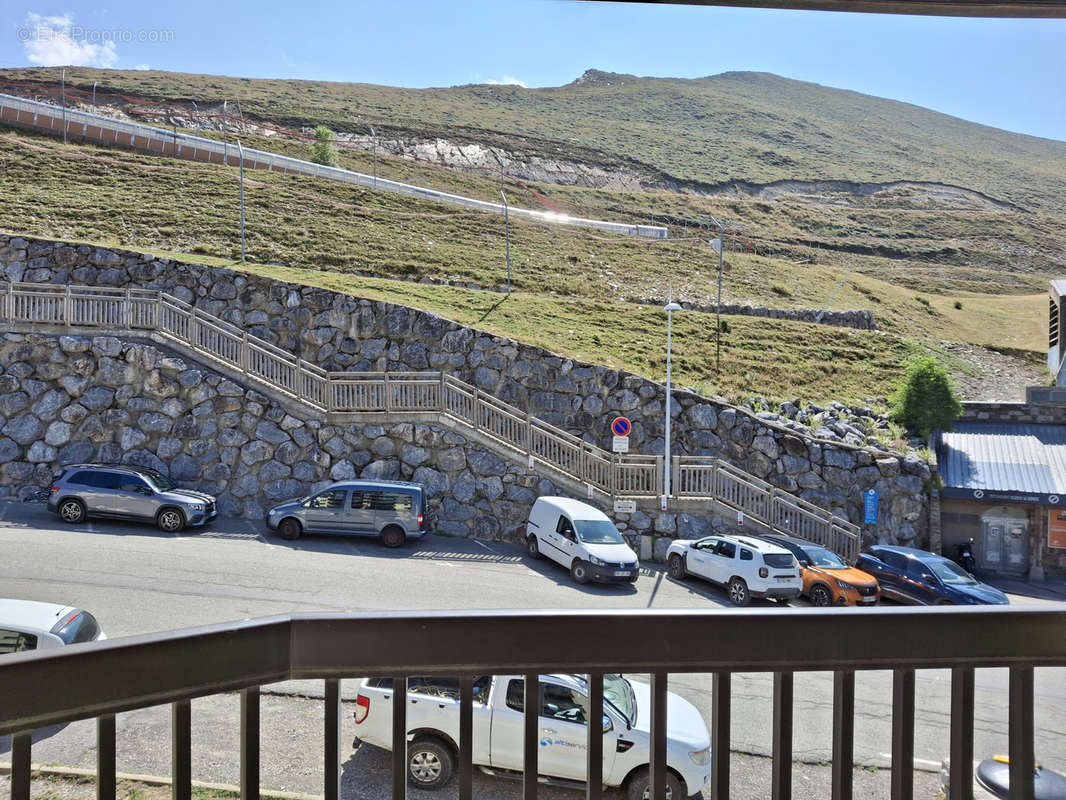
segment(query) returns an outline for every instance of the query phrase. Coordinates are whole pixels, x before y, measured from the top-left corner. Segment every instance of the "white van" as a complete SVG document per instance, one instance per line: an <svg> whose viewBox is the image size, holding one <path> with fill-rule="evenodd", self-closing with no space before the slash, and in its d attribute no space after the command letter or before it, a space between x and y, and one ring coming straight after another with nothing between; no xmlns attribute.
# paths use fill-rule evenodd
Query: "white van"
<svg viewBox="0 0 1066 800"><path fill-rule="evenodd" d="M532 507L527 527L527 545L529 556L535 559L544 555L569 569L575 581L581 585L591 580L605 582L635 582L639 573L638 557L626 543L614 524L604 513L585 503L564 497L544 496L537 499Z"/></svg>

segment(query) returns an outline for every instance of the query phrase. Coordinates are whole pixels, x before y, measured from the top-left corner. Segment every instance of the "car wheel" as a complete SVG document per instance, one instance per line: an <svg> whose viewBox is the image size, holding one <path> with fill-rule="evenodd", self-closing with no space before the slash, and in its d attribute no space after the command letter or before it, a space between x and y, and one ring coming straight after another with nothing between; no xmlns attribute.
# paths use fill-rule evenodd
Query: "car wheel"
<svg viewBox="0 0 1066 800"><path fill-rule="evenodd" d="M629 781L626 791L627 800L650 800L651 796L650 783L650 771L645 767L635 772ZM668 771L666 775L666 800L682 800L683 796L680 780L673 773Z"/></svg>
<svg viewBox="0 0 1066 800"><path fill-rule="evenodd" d="M742 579L738 577L734 577L729 581L728 588L728 593L731 601L738 606L745 606L749 605L751 598L746 582Z"/></svg>
<svg viewBox="0 0 1066 800"><path fill-rule="evenodd" d="M572 564L571 571L571 575L574 581L579 584L586 584L589 580L588 566L583 560L577 560Z"/></svg>
<svg viewBox="0 0 1066 800"><path fill-rule="evenodd" d="M527 551L529 556L533 559L539 559L540 557L539 544L535 535L530 535L527 539Z"/></svg>
<svg viewBox="0 0 1066 800"><path fill-rule="evenodd" d="M437 739L429 738L419 738L412 742L407 749L408 779L409 785L425 790L434 790L445 786L449 781L454 771L455 759L449 748Z"/></svg>
<svg viewBox="0 0 1066 800"><path fill-rule="evenodd" d="M164 508L157 516L156 521L158 528L164 532L171 533L176 533L181 531L186 525L184 516L180 510L172 508Z"/></svg>
<svg viewBox="0 0 1066 800"><path fill-rule="evenodd" d="M823 585L817 585L810 590L809 597L810 601L814 606L825 607L832 605L832 598L828 588Z"/></svg>
<svg viewBox="0 0 1066 800"><path fill-rule="evenodd" d="M386 547L393 548L401 547L405 543L406 535L402 528L395 526L390 526L381 531L381 540Z"/></svg>
<svg viewBox="0 0 1066 800"><path fill-rule="evenodd" d="M686 569L683 557L677 554L670 555L668 563L669 575L675 579L680 580L685 577Z"/></svg>
<svg viewBox="0 0 1066 800"><path fill-rule="evenodd" d="M279 523L278 530L281 538L287 540L294 540L299 538L302 532L302 527L299 521L293 518L285 518Z"/></svg>
<svg viewBox="0 0 1066 800"><path fill-rule="evenodd" d="M64 522L71 524L77 524L85 521L86 517L86 509L84 505L80 500L74 499L67 499L62 502L59 507L59 515Z"/></svg>

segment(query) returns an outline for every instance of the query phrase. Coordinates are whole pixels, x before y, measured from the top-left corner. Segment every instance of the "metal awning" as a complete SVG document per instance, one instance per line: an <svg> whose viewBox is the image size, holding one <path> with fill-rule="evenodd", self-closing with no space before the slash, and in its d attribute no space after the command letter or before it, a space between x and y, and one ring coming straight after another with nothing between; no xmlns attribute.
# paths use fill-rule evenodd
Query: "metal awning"
<svg viewBox="0 0 1066 800"><path fill-rule="evenodd" d="M1066 426L1001 423L958 422L952 431L938 434L935 444L940 474L944 483L943 495L996 502L1015 502L1051 505L1066 505Z"/></svg>

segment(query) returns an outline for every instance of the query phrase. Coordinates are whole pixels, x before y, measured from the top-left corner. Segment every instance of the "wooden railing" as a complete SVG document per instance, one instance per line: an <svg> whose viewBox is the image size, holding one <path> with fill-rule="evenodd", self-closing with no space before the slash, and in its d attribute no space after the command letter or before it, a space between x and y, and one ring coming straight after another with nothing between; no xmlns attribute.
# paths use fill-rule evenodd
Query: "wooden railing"
<svg viewBox="0 0 1066 800"><path fill-rule="evenodd" d="M676 456L672 460L672 482L679 497L710 497L777 531L819 543L852 562L858 557L861 546L861 529L852 523L717 458Z"/></svg>
<svg viewBox="0 0 1066 800"><path fill-rule="evenodd" d="M166 293L140 289L0 283L0 318L16 322L151 332L190 349L197 357L225 365L320 413L370 413L393 414L434 413L479 432L515 460L542 463L610 497L657 497L663 493L663 456L612 453L536 418L448 374L436 371L391 373L330 372ZM720 459L674 457L673 482L677 497L714 499L771 528L822 543L851 560L859 553L859 528Z"/></svg>

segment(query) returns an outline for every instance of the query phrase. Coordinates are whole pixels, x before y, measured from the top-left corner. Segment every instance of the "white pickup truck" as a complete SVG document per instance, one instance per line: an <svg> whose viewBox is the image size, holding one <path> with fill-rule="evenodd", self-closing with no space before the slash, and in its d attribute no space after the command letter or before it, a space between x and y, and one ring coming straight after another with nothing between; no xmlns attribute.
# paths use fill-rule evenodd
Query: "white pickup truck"
<svg viewBox="0 0 1066 800"><path fill-rule="evenodd" d="M408 731L407 763L409 784L422 789L438 789L452 778L458 760L459 684L457 679L412 677L408 683L407 727ZM624 787L628 800L641 800L648 796L650 748L650 686L616 675L604 677L603 739L603 784L610 787ZM575 785L586 780L588 698L586 678L578 674L540 675L540 701L538 773L546 782ZM524 677L504 675L479 677L474 684L472 762L488 774L519 775L523 767ZM667 745L668 797L677 800L705 789L711 772L710 734L696 707L671 691L667 707L668 739ZM357 736L365 743L391 750L392 736L392 681L388 678L372 678L362 681L356 703Z"/></svg>

